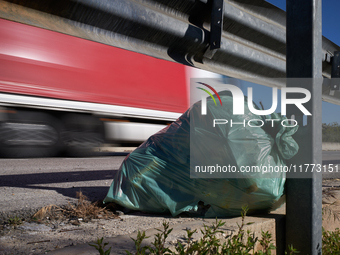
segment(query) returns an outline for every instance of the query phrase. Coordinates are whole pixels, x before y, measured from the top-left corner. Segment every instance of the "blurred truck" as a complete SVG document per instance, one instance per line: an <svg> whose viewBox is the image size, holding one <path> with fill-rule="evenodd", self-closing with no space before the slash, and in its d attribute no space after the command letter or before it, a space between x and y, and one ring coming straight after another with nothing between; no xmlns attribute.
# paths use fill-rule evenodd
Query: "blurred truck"
<svg viewBox="0 0 340 255"><path fill-rule="evenodd" d="M106 143L125 144L129 143L138 144L179 117L189 106L189 80L193 69L189 67L91 41L11 21L0 19L0 156L11 157L33 157L54 156L63 151L75 155L85 155L94 148Z"/></svg>

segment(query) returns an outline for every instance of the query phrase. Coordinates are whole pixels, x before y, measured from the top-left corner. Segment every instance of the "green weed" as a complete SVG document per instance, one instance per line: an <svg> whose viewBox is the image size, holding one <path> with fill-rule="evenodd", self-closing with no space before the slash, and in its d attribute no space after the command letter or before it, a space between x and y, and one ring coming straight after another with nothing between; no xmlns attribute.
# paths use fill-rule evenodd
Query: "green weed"
<svg viewBox="0 0 340 255"><path fill-rule="evenodd" d="M111 247L107 250L106 251L104 250L106 245L108 245L108 243L104 243L103 245L103 236L101 239L97 238L97 241L93 244L88 244L91 246L96 248L100 255L109 255L111 251Z"/></svg>

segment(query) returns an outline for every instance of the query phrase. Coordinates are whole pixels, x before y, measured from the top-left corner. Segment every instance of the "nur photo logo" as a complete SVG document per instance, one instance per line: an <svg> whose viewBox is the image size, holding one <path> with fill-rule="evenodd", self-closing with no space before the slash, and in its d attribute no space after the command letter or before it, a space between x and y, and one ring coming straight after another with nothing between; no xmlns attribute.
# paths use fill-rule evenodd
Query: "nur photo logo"
<svg viewBox="0 0 340 255"><path fill-rule="evenodd" d="M216 107L217 105L216 99L211 92L213 92L220 102L220 107L228 107L223 105L221 97L215 89L217 87L219 91L231 91L232 101L233 115L245 115L245 101L247 101L247 105L250 112L258 116L270 115L276 111L278 104L278 90L276 87L272 88L271 99L272 97L272 103L270 109L258 109L254 106L253 99L253 87L247 87L247 98L246 100L242 90L237 86L229 84L218 84L213 87L207 83L199 82L195 82L206 87L195 87L205 92L205 94L201 93L201 115L207 115L207 94L211 97ZM303 104L307 103L311 98L311 93L307 89L296 87L281 87L281 115L286 115L286 111L287 105L294 105L301 111L303 115L311 116L312 115ZM245 121L245 119L240 123L233 122L233 119L213 119L213 127L230 123L230 125L241 124L244 126L248 125L250 127L262 127L264 123L270 121L272 125L270 126L274 127L274 122L279 121L279 119L266 119L264 120L258 118ZM294 119L285 119L281 121L281 125L287 127L295 126L299 123ZM301 98L287 98L287 93L301 94ZM291 125L285 125L290 121ZM253 123L261 123L259 125Z"/></svg>
<svg viewBox="0 0 340 255"><path fill-rule="evenodd" d="M222 107L222 102L220 97L216 90L211 86L205 83L199 82L197 82L197 83L205 86L211 90L218 98L221 105ZM206 97L204 96L202 96L201 101L202 99L202 103L201 107L202 107L201 111L202 115L206 115L207 110L207 106ZM217 107L217 104L215 99L213 95L206 89L199 87L196 88L200 89L205 92L211 97Z"/></svg>
<svg viewBox="0 0 340 255"><path fill-rule="evenodd" d="M311 93L307 89L294 87L282 87L281 90L281 103L282 115L286 115L286 107L288 104L292 104L296 106L304 115L313 115L302 105L308 102L311 98ZM228 84L224 84L220 86L223 90L227 90L231 92L233 99L233 115L244 115L244 95L241 89L234 85ZM260 110L255 108L253 104L253 88L248 86L247 93L247 102L249 110L254 114L259 115L269 115L275 112L278 104L277 94L277 88L272 88L272 105L270 109L266 110ZM207 104L206 97L202 94L202 109L201 111L202 115L206 115ZM287 98L287 93L300 93L306 96L303 98L299 98L291 99ZM203 85L213 91L218 98L222 107L222 102L220 97L215 89L211 86L205 83L196 82ZM208 90L198 87L197 88L202 90L209 94L212 99L217 106L216 101L212 94Z"/></svg>

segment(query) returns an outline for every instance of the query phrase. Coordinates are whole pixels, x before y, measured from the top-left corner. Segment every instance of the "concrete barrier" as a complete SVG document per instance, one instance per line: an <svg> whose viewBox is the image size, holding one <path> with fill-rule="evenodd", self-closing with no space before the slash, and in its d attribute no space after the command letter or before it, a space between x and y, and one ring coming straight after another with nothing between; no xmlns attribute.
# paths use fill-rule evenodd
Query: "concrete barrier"
<svg viewBox="0 0 340 255"><path fill-rule="evenodd" d="M284 255L284 230L285 206L284 206L269 214L261 216L246 216L244 224L251 223L250 225L245 225L244 229L246 233L248 229L252 233L254 233L255 238L261 239L261 232L264 231L264 232L268 231L272 236L273 244L277 246L277 250L272 252L273 255ZM194 230L204 229L204 225L211 226L217 219L202 219L202 218L195 221L170 226L173 230L167 239L166 247L173 249L178 240L183 240L183 237L186 233L185 229ZM135 253L135 245L131 238L136 239L137 234L136 232L131 234L107 238L103 241L110 243L106 248L112 247L111 253L115 254L126 254L125 250ZM90 255L98 254L98 252L87 244L81 244L79 245L67 247L49 252L52 255L71 255L75 254ZM219 229L225 234L215 236L220 239L222 243L226 241L226 237L237 233L238 229L237 224L241 224L241 217L234 218L221 219L226 224ZM146 236L152 237L145 240L142 245L151 245L151 243L154 239L155 234L160 233L155 229L150 229L146 231ZM192 237L197 240L202 237L202 233L198 230ZM258 250L262 247L258 242L254 250ZM127 215L126 217L131 217Z"/></svg>
<svg viewBox="0 0 340 255"><path fill-rule="evenodd" d="M327 142L323 142L322 145L322 150L325 151L340 151L340 143L333 143Z"/></svg>

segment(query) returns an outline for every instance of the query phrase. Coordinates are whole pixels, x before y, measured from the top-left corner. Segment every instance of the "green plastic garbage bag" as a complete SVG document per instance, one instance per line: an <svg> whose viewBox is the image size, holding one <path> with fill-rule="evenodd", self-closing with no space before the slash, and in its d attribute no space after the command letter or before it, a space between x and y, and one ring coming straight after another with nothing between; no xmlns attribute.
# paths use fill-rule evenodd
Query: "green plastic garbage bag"
<svg viewBox="0 0 340 255"><path fill-rule="evenodd" d="M233 115L233 100L229 92L219 92L224 107L216 107L211 99L207 99L207 116L201 116L201 102L197 102L174 123L152 136L125 158L110 187L104 203L113 202L129 209L155 213L170 213L175 216L183 212L196 216L217 217L239 216L242 206L247 205L250 213L264 212L272 210L279 204L284 193L285 173L276 174L274 178L258 173L250 173L242 178L190 178L190 145L199 148L204 148L205 144L199 144L205 140L199 138L210 136L217 141L213 149L205 148L200 155L196 153L198 162L203 159L226 160L237 167L254 165L263 166L285 166L285 160L290 158L298 152L298 146L292 137L299 127L285 127L281 125L281 120L286 119L278 114L273 114L269 117L280 121L265 121L269 116L264 117L255 115L249 111L245 102L245 115ZM219 125L213 128L212 121L214 119L233 119L234 122L253 119L261 119L265 124L261 127L254 128L241 125ZM195 126L190 131L190 123ZM190 144L190 134L192 139Z"/></svg>

